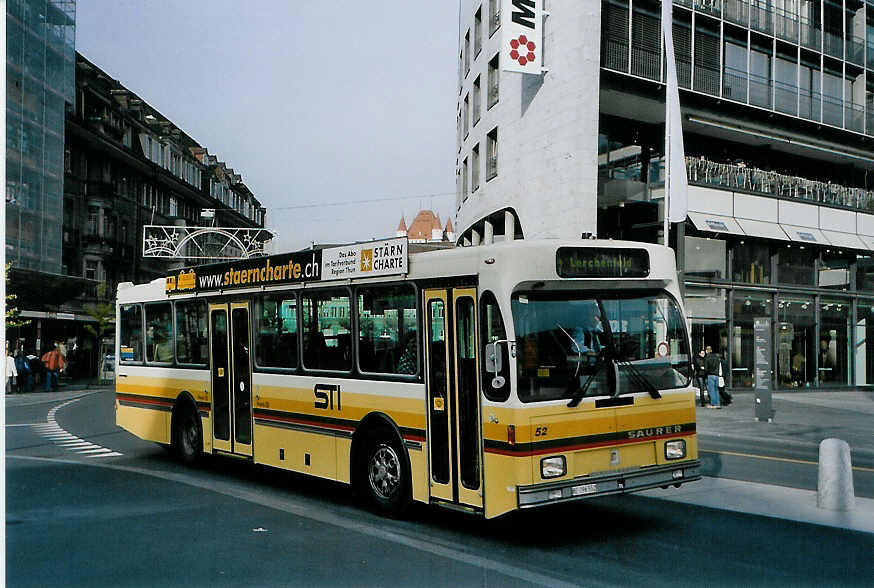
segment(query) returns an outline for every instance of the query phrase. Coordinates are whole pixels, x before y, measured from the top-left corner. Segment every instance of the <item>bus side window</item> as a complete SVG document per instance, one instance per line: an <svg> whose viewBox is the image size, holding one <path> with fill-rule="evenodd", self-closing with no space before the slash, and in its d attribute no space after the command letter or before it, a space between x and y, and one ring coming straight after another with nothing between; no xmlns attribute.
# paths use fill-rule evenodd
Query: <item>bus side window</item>
<svg viewBox="0 0 874 588"><path fill-rule="evenodd" d="M391 286L362 286L357 289L359 369L363 372L396 375L414 375L418 374L419 358L419 346L417 328L417 315L416 292L412 285L404 284Z"/></svg>
<svg viewBox="0 0 874 588"><path fill-rule="evenodd" d="M481 332L480 343L482 347L481 358L483 363L481 371L483 392L489 400L500 402L506 401L509 397L510 386L509 377L509 366L510 360L506 332L500 309L494 294L490 291L484 291L480 301L480 324ZM500 372L496 374L487 373L485 365L486 357L485 346L496 341L504 341L497 344L503 359Z"/></svg>
<svg viewBox="0 0 874 588"><path fill-rule="evenodd" d="M142 334L142 308L139 304L122 305L120 312L120 338L119 347L120 355L119 359L121 363L134 362L143 362Z"/></svg>

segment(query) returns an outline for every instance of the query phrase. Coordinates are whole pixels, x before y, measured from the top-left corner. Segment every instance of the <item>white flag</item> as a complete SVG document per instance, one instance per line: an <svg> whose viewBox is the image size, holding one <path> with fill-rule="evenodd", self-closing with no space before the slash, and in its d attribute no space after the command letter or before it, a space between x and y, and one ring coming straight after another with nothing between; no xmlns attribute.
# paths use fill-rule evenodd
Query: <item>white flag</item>
<svg viewBox="0 0 874 588"><path fill-rule="evenodd" d="M662 25L665 44L667 75L665 141L666 173L666 195L668 206L668 217L671 222L685 222L688 209L688 191L682 130L682 122L672 29L672 0L662 0Z"/></svg>

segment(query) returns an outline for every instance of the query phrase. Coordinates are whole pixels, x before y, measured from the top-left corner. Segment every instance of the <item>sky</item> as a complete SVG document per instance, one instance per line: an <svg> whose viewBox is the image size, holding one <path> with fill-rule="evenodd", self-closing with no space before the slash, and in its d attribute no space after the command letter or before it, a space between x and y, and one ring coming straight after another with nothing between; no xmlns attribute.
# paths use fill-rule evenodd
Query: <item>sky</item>
<svg viewBox="0 0 874 588"><path fill-rule="evenodd" d="M316 243L336 243L394 236L402 213L409 224L420 208L429 208L454 222L458 3L454 0L367 1L345 0L77 0L76 50L132 91L237 172L267 210L267 226L276 233L272 252L295 250Z"/></svg>

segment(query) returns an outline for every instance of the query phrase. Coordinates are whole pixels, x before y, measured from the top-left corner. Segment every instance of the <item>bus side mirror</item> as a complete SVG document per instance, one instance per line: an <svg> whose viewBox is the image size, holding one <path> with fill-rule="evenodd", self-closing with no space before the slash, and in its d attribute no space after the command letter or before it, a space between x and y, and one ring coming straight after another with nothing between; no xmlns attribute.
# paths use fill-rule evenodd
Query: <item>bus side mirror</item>
<svg viewBox="0 0 874 588"><path fill-rule="evenodd" d="M501 371L503 366L502 349L498 343L487 343L485 350L485 368L488 373L498 373Z"/></svg>

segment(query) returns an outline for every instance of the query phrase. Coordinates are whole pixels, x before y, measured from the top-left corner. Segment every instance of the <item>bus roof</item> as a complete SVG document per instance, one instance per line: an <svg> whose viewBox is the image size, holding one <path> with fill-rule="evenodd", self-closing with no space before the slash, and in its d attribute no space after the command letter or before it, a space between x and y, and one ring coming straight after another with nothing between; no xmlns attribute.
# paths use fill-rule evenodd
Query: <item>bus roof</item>
<svg viewBox="0 0 874 588"><path fill-rule="evenodd" d="M201 296L224 294L238 290L242 293L283 288L312 287L318 285L378 282L404 280L425 280L499 273L501 283L519 283L525 281L565 281L558 273L556 266L557 251L562 247L577 250L600 250L605 253L614 250L643 250L648 253L649 271L645 281L671 283L676 281L676 270L673 250L661 245L627 241L603 240L515 240L487 245L428 251L409 254L407 275L358 278L302 280L294 284L274 285L252 285L248 287L233 289L219 287L200 293ZM134 285L129 282L118 284L118 303L166 300L180 295L168 295L166 287L169 278L158 278L147 284ZM233 262L192 268L198 272L206 271L218 275L232 267ZM620 278L616 276L599 277L590 274L589 279L613 282Z"/></svg>

